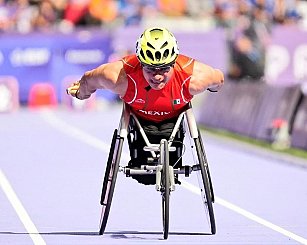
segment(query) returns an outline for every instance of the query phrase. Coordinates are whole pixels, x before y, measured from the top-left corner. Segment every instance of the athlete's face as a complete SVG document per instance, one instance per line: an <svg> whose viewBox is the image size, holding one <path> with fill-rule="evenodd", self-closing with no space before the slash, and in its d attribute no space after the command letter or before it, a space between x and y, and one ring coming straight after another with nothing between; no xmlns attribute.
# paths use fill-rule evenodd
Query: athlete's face
<svg viewBox="0 0 307 245"><path fill-rule="evenodd" d="M157 90L163 89L172 76L173 74L173 66L166 66L158 68L154 68L149 66L145 66L144 64L143 69L143 74L146 80L149 84L152 89Z"/></svg>

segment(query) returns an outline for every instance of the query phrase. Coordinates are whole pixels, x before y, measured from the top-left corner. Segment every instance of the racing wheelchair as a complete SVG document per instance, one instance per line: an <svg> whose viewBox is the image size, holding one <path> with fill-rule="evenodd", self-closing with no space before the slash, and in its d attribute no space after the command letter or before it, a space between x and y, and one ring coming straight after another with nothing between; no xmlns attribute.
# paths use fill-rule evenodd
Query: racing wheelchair
<svg viewBox="0 0 307 245"><path fill-rule="evenodd" d="M178 180L178 175L183 174L187 177L193 172L198 172L200 192L206 213L206 217L211 230L211 234L216 234L216 228L213 208L214 198L214 193L207 160L200 132L197 126L191 103L189 103L186 108L178 117L168 139L162 138L159 143L151 143L148 138L139 120L130 110L129 106L124 104L118 129L114 130L106 167L102 188L100 204L102 205L99 229L99 235L103 235L106 227L114 193L117 176L119 172L124 173L127 177L148 176L154 177L156 190L161 193L162 201L162 210L163 238L167 240L169 232L169 205L171 192L175 190L175 185L181 183ZM151 154L142 165L136 167L124 166L120 166L120 161L124 140L130 132L131 128L137 128L145 143L145 145L142 150ZM195 152L196 159L195 164L186 165L180 164L177 168L177 164L170 164L170 154L178 149L174 146L176 135L180 130L181 125L187 128L192 140L191 149Z"/></svg>

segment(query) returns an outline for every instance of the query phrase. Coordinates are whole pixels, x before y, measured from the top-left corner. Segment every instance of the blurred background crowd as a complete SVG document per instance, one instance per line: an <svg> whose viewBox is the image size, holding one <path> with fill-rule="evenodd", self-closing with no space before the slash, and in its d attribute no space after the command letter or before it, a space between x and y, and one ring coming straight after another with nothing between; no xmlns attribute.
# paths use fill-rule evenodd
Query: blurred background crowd
<svg viewBox="0 0 307 245"><path fill-rule="evenodd" d="M267 26L274 24L281 24L286 25L306 22L307 1L299 0L193 0L0 0L0 32L16 31L24 33L37 30L42 31L48 31L56 29L66 31L78 26L103 26L110 27L139 25L147 21L155 21L163 19L165 21L179 20L177 18L187 18L191 20L206 22L209 27L214 27L219 26L227 28L232 28L239 23L241 28L248 23L241 18L247 18L257 23L260 22Z"/></svg>

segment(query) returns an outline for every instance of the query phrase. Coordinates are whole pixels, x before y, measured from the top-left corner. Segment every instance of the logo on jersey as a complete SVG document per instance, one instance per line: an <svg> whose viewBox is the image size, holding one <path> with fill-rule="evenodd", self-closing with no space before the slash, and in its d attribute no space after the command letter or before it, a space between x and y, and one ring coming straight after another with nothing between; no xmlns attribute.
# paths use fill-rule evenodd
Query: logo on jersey
<svg viewBox="0 0 307 245"><path fill-rule="evenodd" d="M138 110L140 112L144 113L146 115L158 116L162 116L170 114L172 112L157 111L152 111Z"/></svg>
<svg viewBox="0 0 307 245"><path fill-rule="evenodd" d="M180 99L175 99L174 101L173 99L173 104L176 105L181 103Z"/></svg>
<svg viewBox="0 0 307 245"><path fill-rule="evenodd" d="M146 102L142 99L136 99L135 102L138 103L144 104Z"/></svg>

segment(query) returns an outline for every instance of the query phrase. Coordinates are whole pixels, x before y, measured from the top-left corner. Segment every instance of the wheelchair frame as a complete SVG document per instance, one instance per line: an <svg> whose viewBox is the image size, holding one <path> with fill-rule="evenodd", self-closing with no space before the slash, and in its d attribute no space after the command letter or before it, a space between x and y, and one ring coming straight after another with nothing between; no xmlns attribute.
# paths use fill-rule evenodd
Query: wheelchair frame
<svg viewBox="0 0 307 245"><path fill-rule="evenodd" d="M118 172L122 172L128 177L133 175L156 174L156 190L161 192L162 202L163 239L167 239L169 231L169 204L170 192L175 190L175 174L183 174L187 177L194 171L199 171L203 181L199 181L201 194L212 235L216 233L215 219L213 210L214 196L213 188L207 159L200 133L196 123L191 103L189 103L188 108L180 114L176 122L169 139L161 139L160 144L151 144L148 139L145 132L136 116L131 112L128 105L123 104L123 109L118 129L114 130L113 136L105 172L100 203L102 207L99 231L99 235L103 235L106 227L111 205ZM130 117L133 117L146 145L143 151L149 151L152 157L151 161L155 161L156 165L143 165L139 168L130 168L126 166L123 167L119 165L124 140L127 136ZM186 124L189 130L190 136L194 141L195 149L198 159L198 163L194 165L185 165L179 168L173 168L169 163L169 152L177 150L172 145L174 139L185 116Z"/></svg>

